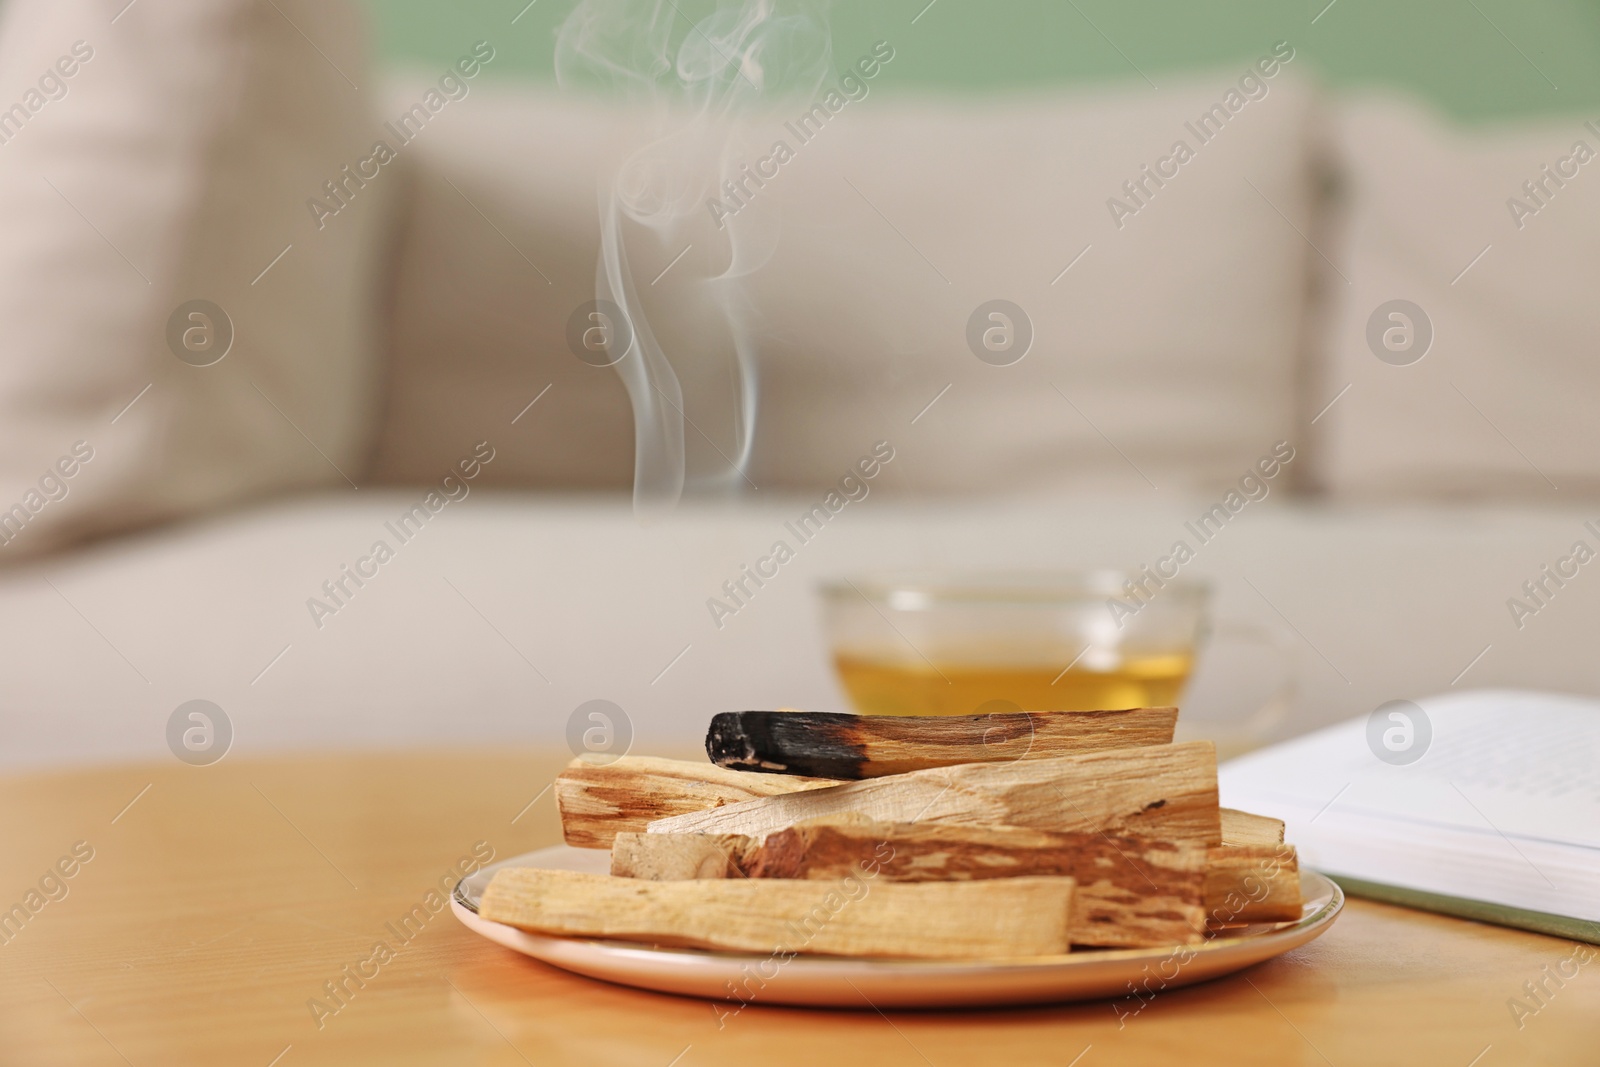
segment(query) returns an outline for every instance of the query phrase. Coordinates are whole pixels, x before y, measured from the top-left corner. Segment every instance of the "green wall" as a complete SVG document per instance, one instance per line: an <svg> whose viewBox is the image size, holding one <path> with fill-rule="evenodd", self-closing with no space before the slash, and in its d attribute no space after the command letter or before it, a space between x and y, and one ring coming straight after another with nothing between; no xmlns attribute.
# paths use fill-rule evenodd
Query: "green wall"
<svg viewBox="0 0 1600 1067"><path fill-rule="evenodd" d="M1333 0L1286 0L937 0L924 11L928 0L840 0L831 10L835 58L844 65L884 38L897 49L891 72L873 91L995 91L1106 80L1153 81L1177 72L1241 65L1280 39L1290 40L1303 60L1333 86L1392 86L1407 89L1462 120L1483 120L1537 114L1592 113L1600 109L1600 0ZM491 74L552 81L553 34L575 0L538 0L511 24L528 0L367 0L374 12L381 53L387 61L444 65L479 38L490 41L499 52ZM706 10L710 0L674 0L688 14Z"/></svg>

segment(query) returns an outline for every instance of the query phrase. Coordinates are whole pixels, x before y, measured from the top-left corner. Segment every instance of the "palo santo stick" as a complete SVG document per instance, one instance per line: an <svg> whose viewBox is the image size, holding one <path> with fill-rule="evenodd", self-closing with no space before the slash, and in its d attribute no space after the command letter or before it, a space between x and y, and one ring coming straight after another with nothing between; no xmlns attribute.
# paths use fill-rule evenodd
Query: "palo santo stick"
<svg viewBox="0 0 1600 1067"><path fill-rule="evenodd" d="M714 764L731 768L843 779L861 779L971 762L997 762L1028 758L1047 758L1093 751L1172 743L1178 709L1165 707L1110 711L1052 712L958 716L868 716L790 711L751 711L719 713L712 718L706 740L706 754Z"/></svg>
<svg viewBox="0 0 1600 1067"><path fill-rule="evenodd" d="M650 881L678 881L748 877L746 866L749 856L758 852L762 843L760 839L744 835L687 833L655 834L639 832L619 832L612 843L610 873L614 876Z"/></svg>
<svg viewBox="0 0 1600 1067"><path fill-rule="evenodd" d="M859 875L835 883L771 879L759 880L650 882L556 870L509 868L497 872L480 901L481 917L546 935L606 938L709 949L769 953L785 958L795 953L885 957L966 958L1049 955L1066 953L1074 883L1069 878L1018 878L986 883L889 883Z"/></svg>
<svg viewBox="0 0 1600 1067"><path fill-rule="evenodd" d="M1078 945L1131 945L1185 942L1208 921L1216 923L1295 922L1303 914L1297 855L1291 845L1216 846L1200 852L1195 846L1094 834L1062 834L1008 827L969 827L914 824L884 825L848 818L835 822L823 820L781 830L762 839L743 835L631 833L619 835L613 847L612 874L650 880L737 878L839 878L870 863L889 881L974 880L1029 875L1067 875L1078 881L1072 936Z"/></svg>
<svg viewBox="0 0 1600 1067"><path fill-rule="evenodd" d="M1075 945L1128 946L1193 943L1204 937L1207 848L1198 845L1146 839L1111 837L1101 833L1057 833L1014 827L975 827L922 824L881 824L859 819L811 822L779 831L761 839L740 835L676 834L622 834L613 845L612 874L653 880L751 878L836 880L867 869L892 882L969 881L1035 876L1067 876L1077 882L1069 937Z"/></svg>
<svg viewBox="0 0 1600 1067"><path fill-rule="evenodd" d="M1157 887L1167 895L1187 898L1186 884L1175 876L1192 868L1191 845L1174 845L1157 852L1149 840L1046 832L1007 827L988 828L818 821L780 831L764 839L734 834L619 834L613 847L611 874L653 880L753 877L839 878L863 862L879 861L879 874L891 880L973 880L1029 874L1065 874L1077 878L1079 910L1091 905L1103 888L1146 893ZM1297 852L1289 845L1223 846L1207 848L1204 863L1204 916L1212 922L1270 922L1298 920L1302 912ZM1092 863L1108 857L1103 849L1090 849L1086 860L1062 858L1061 852L1078 848L1087 836L1090 845L1112 843L1127 862L1101 879Z"/></svg>
<svg viewBox="0 0 1600 1067"><path fill-rule="evenodd" d="M566 844L579 848L608 848L617 831L642 830L652 820L762 797L838 784L832 781L785 775L743 773L697 762L626 756L604 765L574 759L555 781L555 794Z"/></svg>
<svg viewBox="0 0 1600 1067"><path fill-rule="evenodd" d="M1222 842L1227 845L1271 845L1282 844L1285 839L1285 823L1281 820L1228 808L1221 808Z"/></svg>
<svg viewBox="0 0 1600 1067"><path fill-rule="evenodd" d="M1302 901L1297 854L1293 846L1280 844L1225 845L1208 849L1205 891L1207 919L1216 923L1241 923L1295 921L1302 917Z"/></svg>
<svg viewBox="0 0 1600 1067"><path fill-rule="evenodd" d="M761 836L803 821L855 813L880 822L919 822L981 826L1018 826L1066 832L1100 832L1209 845L1221 844L1214 747L1208 742L1193 742L1007 763L978 763L931 769L758 799L652 821L647 828L651 833L734 833Z"/></svg>

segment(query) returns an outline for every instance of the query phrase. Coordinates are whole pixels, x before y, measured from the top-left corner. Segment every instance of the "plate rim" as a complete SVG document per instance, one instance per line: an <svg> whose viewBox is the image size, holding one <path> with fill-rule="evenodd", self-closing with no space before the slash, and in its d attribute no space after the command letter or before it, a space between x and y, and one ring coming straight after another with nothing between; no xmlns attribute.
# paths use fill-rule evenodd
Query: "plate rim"
<svg viewBox="0 0 1600 1067"><path fill-rule="evenodd" d="M1340 883L1320 871L1302 866L1299 871L1304 893L1308 881L1329 897L1323 904L1294 922L1252 925L1254 932L1212 936L1196 944L1179 943L1129 948L1086 948L1063 954L966 959L872 958L800 954L787 962L786 967L857 965L886 970L906 970L921 974L938 971L1019 973L1031 970L1165 958L1179 948L1200 955L1224 954L1248 946L1272 944L1307 934L1313 939L1342 913L1346 898ZM653 945L641 942L540 934L483 918L464 888L469 880L504 867L531 866L530 859L551 854L602 852L559 844L512 856L488 865L460 879L451 891L451 904L471 915L475 922L532 937L591 947L617 959L634 957L659 963L669 960L733 962L766 960L766 954Z"/></svg>

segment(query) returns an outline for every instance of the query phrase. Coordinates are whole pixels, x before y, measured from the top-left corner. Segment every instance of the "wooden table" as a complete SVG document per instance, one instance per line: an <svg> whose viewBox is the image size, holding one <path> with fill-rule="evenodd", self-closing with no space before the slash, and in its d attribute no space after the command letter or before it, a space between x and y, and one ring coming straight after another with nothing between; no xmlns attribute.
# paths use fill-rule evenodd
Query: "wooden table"
<svg viewBox="0 0 1600 1067"><path fill-rule="evenodd" d="M1122 1026L1107 1003L978 1012L888 1013L751 1007L721 1027L707 1002L633 991L566 974L477 939L442 911L320 1027L308 1003L349 964L368 959L373 944L481 841L502 858L553 843L560 837L547 785L563 761L557 754L496 751L346 755L107 768L0 781L0 908L17 902L80 841L94 851L38 910L0 949L0 1063L24 1065L246 1065L579 1064L642 1067L793 1064L1038 1064L1441 1065L1600 1064L1600 957L1517 1026L1506 1003L1571 952L1560 940L1355 901L1327 935L1304 949L1231 978L1162 994Z"/></svg>

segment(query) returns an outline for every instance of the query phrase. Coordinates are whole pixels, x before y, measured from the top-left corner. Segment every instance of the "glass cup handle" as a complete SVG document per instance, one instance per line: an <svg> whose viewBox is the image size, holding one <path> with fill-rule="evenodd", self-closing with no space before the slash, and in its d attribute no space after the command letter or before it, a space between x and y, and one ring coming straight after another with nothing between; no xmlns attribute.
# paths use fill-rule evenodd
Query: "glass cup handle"
<svg viewBox="0 0 1600 1067"><path fill-rule="evenodd" d="M1212 637L1223 636L1246 643L1255 643L1268 650L1269 658L1277 661L1281 672L1281 680L1260 706L1241 721L1241 732L1249 738L1258 742L1286 718L1297 691L1297 682L1294 668L1296 651L1292 636L1277 628L1256 623L1231 620L1216 620L1211 627Z"/></svg>

